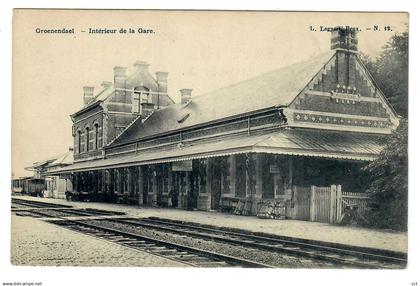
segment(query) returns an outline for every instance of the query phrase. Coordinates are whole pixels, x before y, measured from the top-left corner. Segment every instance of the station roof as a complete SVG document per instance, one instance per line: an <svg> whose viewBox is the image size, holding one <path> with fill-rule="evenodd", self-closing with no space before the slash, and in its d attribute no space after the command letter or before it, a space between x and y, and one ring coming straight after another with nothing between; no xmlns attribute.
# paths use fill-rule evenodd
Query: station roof
<svg viewBox="0 0 420 286"><path fill-rule="evenodd" d="M56 155L45 160L36 162L31 166L27 167L24 168L27 170L33 170L41 168L54 166L67 165L71 165L73 162L73 151L69 151L65 153L64 154Z"/></svg>
<svg viewBox="0 0 420 286"><path fill-rule="evenodd" d="M73 164L73 159L74 161L73 155L73 151L70 151L66 153L61 155L58 157L53 161L49 164L48 163L48 167L60 165L69 165Z"/></svg>
<svg viewBox="0 0 420 286"><path fill-rule="evenodd" d="M310 81L316 74L334 55L335 51L329 51L311 59L281 68L235 84L195 97L187 104L176 104L156 111L145 121L138 120L123 132L123 134L113 142L113 146L135 141L144 138L204 124L219 120L231 118L240 115L271 108L278 106L288 106L298 94Z"/></svg>
<svg viewBox="0 0 420 286"><path fill-rule="evenodd" d="M55 170L49 173L68 173L80 171L98 170L102 169L162 163L231 155L245 153L266 153L297 156L303 156L360 161L373 161L383 148L383 135L360 133L304 129L298 129L287 129L277 130L269 133L252 135L243 134L232 137L220 138L216 140L200 140L193 143L187 143L164 148L145 149L125 156L116 156L105 159L82 162Z"/></svg>

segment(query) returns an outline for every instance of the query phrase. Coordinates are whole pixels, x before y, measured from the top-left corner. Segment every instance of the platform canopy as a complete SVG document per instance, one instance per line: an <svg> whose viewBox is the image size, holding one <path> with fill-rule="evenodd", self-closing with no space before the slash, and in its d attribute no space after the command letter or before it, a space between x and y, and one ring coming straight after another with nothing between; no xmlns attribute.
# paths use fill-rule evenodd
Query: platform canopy
<svg viewBox="0 0 420 286"><path fill-rule="evenodd" d="M111 156L109 158L80 162L49 172L49 174L57 174L122 167L171 162L231 155L245 153L264 153L297 156L305 156L334 159L358 161L371 161L375 159L383 148L384 140L384 135L360 133L302 129L283 129L272 132L254 135L242 134L232 137L223 137L184 143L169 147L140 149L136 152Z"/></svg>

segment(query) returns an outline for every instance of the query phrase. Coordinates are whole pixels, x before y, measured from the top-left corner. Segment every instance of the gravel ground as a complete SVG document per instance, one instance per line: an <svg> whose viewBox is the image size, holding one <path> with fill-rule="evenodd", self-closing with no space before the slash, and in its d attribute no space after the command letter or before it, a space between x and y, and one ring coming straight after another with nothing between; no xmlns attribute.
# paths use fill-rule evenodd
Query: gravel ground
<svg viewBox="0 0 420 286"><path fill-rule="evenodd" d="M98 239L72 231L29 217L20 217L12 214L11 264L16 265L39 266L122 266L185 267L187 265L147 253L131 249L117 244Z"/></svg>
<svg viewBox="0 0 420 286"><path fill-rule="evenodd" d="M12 210L19 214L29 214L29 216L40 217L44 216L46 218L50 216L59 217L82 217L95 216L116 215L111 212L97 210L75 209L71 208L62 210L54 209L49 209L35 208L27 212L28 208L15 208L14 209L12 205ZM32 211L32 215L30 215L31 213Z"/></svg>
<svg viewBox="0 0 420 286"><path fill-rule="evenodd" d="M89 215L81 213L70 213L62 211L57 210L39 209L40 210L36 210L36 214L41 214L46 216L44 217L49 217L50 215L56 217L74 217L85 216L89 216Z"/></svg>
<svg viewBox="0 0 420 286"><path fill-rule="evenodd" d="M108 221L90 221L86 223L94 225L102 226L142 235L147 237L154 238L183 245L202 249L214 252L242 258L281 268L331 268L335 265L327 263L324 263L304 258L299 258L287 255L249 248L236 245L230 245L223 243L186 236L154 230L142 227Z"/></svg>

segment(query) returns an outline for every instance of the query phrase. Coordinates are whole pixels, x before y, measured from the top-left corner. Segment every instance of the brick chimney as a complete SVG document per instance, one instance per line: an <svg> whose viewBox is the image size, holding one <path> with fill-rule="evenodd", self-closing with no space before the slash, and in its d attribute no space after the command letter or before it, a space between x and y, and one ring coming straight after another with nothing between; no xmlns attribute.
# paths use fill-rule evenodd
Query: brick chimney
<svg viewBox="0 0 420 286"><path fill-rule="evenodd" d="M154 110L155 105L153 103L145 102L143 103L141 103L141 115L143 119L149 116Z"/></svg>
<svg viewBox="0 0 420 286"><path fill-rule="evenodd" d="M156 79L158 86L158 92L163 93L167 93L167 88L168 72L159 71L155 73L156 75Z"/></svg>
<svg viewBox="0 0 420 286"><path fill-rule="evenodd" d="M143 61L136 61L133 66L135 66L139 71L144 72L148 70L149 64L147 62Z"/></svg>
<svg viewBox="0 0 420 286"><path fill-rule="evenodd" d="M84 86L83 89L83 95L84 105L86 106L89 102L93 100L94 96L94 87L90 86Z"/></svg>
<svg viewBox="0 0 420 286"><path fill-rule="evenodd" d="M180 90L181 96L181 103L184 104L185 104L191 100L191 97L192 89L182 89Z"/></svg>
<svg viewBox="0 0 420 286"><path fill-rule="evenodd" d="M114 87L117 88L121 88L125 89L126 75L126 67L123 67L117 66L115 67L114 68Z"/></svg>
<svg viewBox="0 0 420 286"><path fill-rule="evenodd" d="M344 27L339 26L335 27L331 33L331 49L336 51L336 91L346 93L355 91L354 89L356 85L356 65L358 49L357 28L353 28L348 26Z"/></svg>
<svg viewBox="0 0 420 286"><path fill-rule="evenodd" d="M337 49L342 49L350 51L357 52L358 48L357 29L358 28L354 28L347 26L346 27L336 26L331 33L331 48L332 50Z"/></svg>

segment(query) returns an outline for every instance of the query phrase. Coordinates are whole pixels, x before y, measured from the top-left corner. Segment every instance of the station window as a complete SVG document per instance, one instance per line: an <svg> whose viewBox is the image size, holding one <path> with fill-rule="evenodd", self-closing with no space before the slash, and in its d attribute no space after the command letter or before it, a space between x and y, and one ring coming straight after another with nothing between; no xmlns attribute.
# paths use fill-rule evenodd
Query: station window
<svg viewBox="0 0 420 286"><path fill-rule="evenodd" d="M77 141L78 153L81 153L82 152L81 145L82 139L82 135L80 130L78 130L77 133Z"/></svg>
<svg viewBox="0 0 420 286"><path fill-rule="evenodd" d="M89 133L89 127L86 127L86 152L89 152L89 140L90 142Z"/></svg>
<svg viewBox="0 0 420 286"><path fill-rule="evenodd" d="M99 144L99 125L97 123L94 125L95 139L95 149L98 149L100 147Z"/></svg>

